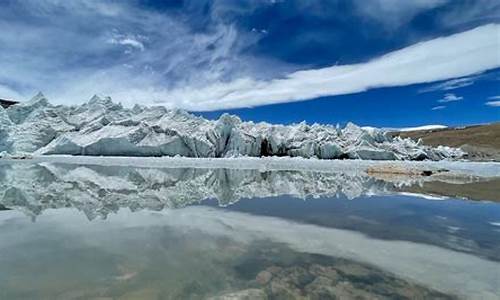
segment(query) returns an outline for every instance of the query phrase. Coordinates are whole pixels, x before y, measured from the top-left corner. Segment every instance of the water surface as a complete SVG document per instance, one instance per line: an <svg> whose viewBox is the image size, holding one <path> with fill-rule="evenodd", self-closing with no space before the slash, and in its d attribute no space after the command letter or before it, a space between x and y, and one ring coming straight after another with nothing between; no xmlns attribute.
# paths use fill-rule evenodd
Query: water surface
<svg viewBox="0 0 500 300"><path fill-rule="evenodd" d="M255 299L374 299L443 299L466 298L500 299L500 204L479 198L468 200L427 194L420 189L430 179L412 179L398 180L374 178L366 175L335 172L170 168L147 168L48 163L3 163L0 172L0 299L225 299L229 297ZM418 195L407 190L420 187Z"/></svg>

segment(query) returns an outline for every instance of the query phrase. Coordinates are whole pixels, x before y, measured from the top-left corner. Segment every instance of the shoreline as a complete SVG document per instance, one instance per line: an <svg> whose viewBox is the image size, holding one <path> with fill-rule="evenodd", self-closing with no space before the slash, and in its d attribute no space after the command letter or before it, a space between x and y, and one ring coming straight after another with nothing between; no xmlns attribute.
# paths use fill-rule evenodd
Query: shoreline
<svg viewBox="0 0 500 300"><path fill-rule="evenodd" d="M0 159L0 164L11 163L52 163L90 165L115 166L154 168L167 168L226 169L256 169L264 171L272 170L307 171L342 173L363 173L367 175L380 174L391 174L413 176L424 176L435 175L449 177L500 177L500 162L452 161L399 161L377 160L329 160L309 158L287 157L246 157L224 158L200 158L178 157L129 157L107 156L81 156L59 155L48 155L46 156L34 156L29 159L14 159L8 158ZM431 170L431 174L423 173ZM391 170L397 170L396 174Z"/></svg>

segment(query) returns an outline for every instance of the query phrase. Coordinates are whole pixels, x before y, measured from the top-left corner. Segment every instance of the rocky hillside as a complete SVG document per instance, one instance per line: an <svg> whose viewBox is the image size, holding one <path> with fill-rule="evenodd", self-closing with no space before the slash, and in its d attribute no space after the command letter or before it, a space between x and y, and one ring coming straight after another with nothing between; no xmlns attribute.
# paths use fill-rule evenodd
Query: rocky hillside
<svg viewBox="0 0 500 300"><path fill-rule="evenodd" d="M468 153L468 158L475 160L491 160L500 161L500 123L493 123L495 124L482 125L459 128L450 128L434 130L425 130L395 133L392 134L403 138L422 139L424 144L432 146L444 145L452 147L459 147Z"/></svg>
<svg viewBox="0 0 500 300"><path fill-rule="evenodd" d="M62 154L77 155L120 156L182 156L189 157L282 156L329 159L419 160L429 159L434 160L463 157L464 151L443 146L431 147L409 139L394 138L377 129L363 129L351 123L342 129L334 126L301 123L287 126L264 123L243 122L238 117L226 114L215 120L208 120L180 110L169 110L163 107L143 107L137 105L129 110L114 102L108 97L104 98L95 96L88 102L79 106L52 106L43 95L39 94L30 101L0 110L0 152L9 153L33 153L37 155Z"/></svg>

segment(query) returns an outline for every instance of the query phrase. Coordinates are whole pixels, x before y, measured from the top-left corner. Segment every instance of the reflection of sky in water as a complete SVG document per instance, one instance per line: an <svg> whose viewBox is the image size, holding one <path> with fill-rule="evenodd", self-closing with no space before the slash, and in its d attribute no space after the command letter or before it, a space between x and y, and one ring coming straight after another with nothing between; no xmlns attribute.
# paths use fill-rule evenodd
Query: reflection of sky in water
<svg viewBox="0 0 500 300"><path fill-rule="evenodd" d="M300 222L335 228L354 230L379 239L402 240L431 244L460 251L472 253L495 260L500 262L500 227L494 226L494 220L500 220L500 205L486 202L475 202L455 199L435 201L414 197L393 195L385 196L359 197L354 200L323 198L304 200L286 196L270 198L246 199L227 207L228 210L288 219ZM216 205L212 199L202 204L212 206Z"/></svg>
<svg viewBox="0 0 500 300"><path fill-rule="evenodd" d="M437 292L495 298L500 292L500 225L500 204L454 200L434 201L416 197L398 195L394 183L357 176L335 175L296 172L218 171L183 169L170 170L65 166L49 165L6 169L0 172L0 203L15 210L0 211L0 299L92 299L102 296L118 299L150 299L203 298L207 296L245 291L256 297L262 292L272 296L300 294L320 299L329 293L353 297L398 295L404 298L428 298L445 297Z"/></svg>

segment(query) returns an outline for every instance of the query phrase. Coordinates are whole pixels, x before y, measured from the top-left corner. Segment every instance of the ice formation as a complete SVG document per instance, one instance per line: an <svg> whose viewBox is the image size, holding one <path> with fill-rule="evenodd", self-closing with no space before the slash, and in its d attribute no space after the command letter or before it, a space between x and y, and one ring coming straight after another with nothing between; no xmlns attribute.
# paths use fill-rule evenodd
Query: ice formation
<svg viewBox="0 0 500 300"><path fill-rule="evenodd" d="M137 105L131 109L125 108L115 103L108 97L93 96L88 103L78 106L54 106L40 93L28 102L15 105L5 109L0 109L0 152L9 153L32 153L36 155L61 154L101 156L182 156L189 157L282 156L329 159L418 160L437 160L463 157L465 153L460 150L447 147L432 148L410 139L392 138L379 129L364 129L351 123L342 129L333 126L313 124L275 125L264 123L243 122L236 116L225 114L215 121L196 116L181 110L169 110L163 107L145 107Z"/></svg>

